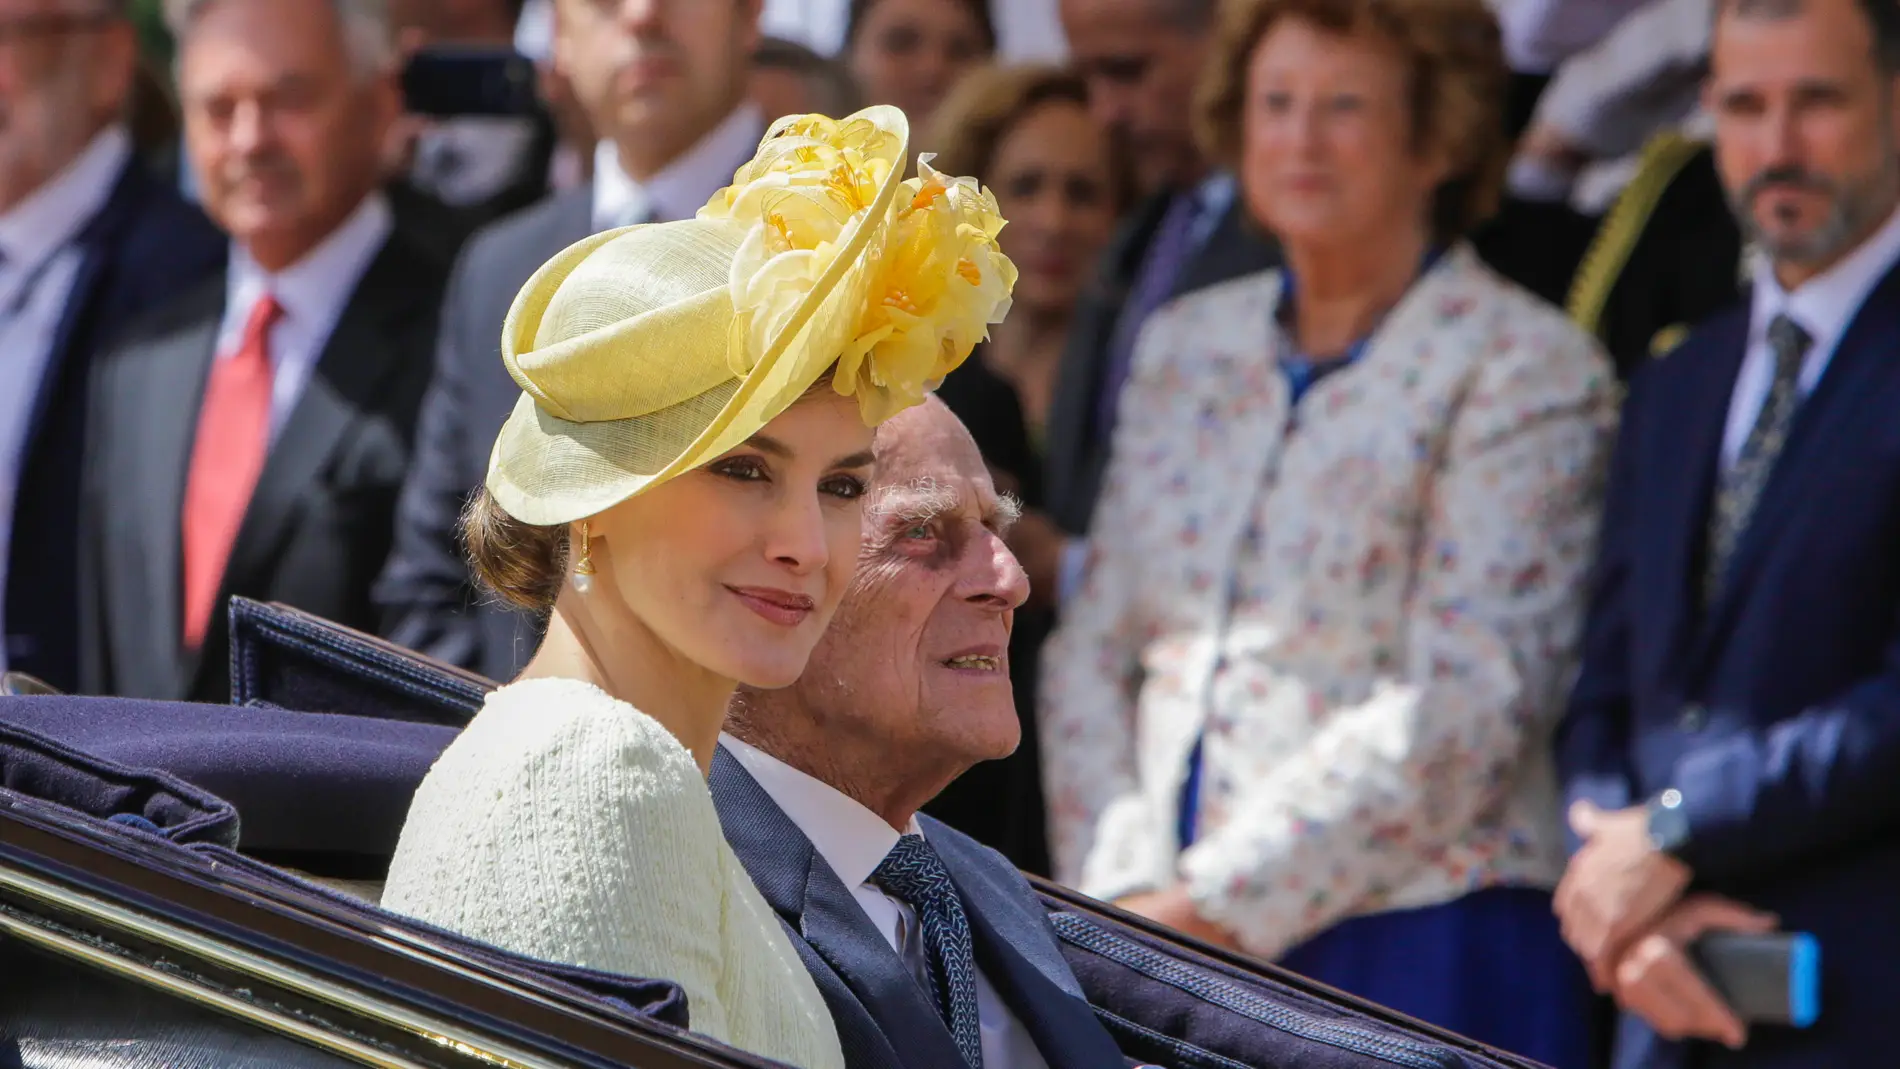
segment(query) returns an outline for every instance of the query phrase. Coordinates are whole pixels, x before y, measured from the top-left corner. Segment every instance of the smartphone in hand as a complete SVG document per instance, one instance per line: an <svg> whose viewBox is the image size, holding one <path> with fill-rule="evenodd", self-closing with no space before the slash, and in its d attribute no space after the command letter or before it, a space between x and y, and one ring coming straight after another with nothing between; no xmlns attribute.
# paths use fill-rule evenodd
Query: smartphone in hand
<svg viewBox="0 0 1900 1069"><path fill-rule="evenodd" d="M1690 958L1735 1014L1748 1024L1770 1024L1804 1028L1813 1024L1820 1011L1820 949L1814 936L1804 933L1771 933L1759 934L1716 931L1702 936L1689 946Z"/></svg>

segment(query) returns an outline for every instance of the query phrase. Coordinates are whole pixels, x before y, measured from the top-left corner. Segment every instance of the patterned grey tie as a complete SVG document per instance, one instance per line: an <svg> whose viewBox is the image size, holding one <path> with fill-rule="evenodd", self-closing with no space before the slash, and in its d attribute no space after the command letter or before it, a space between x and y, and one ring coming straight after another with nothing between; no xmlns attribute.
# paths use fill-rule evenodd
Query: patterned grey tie
<svg viewBox="0 0 1900 1069"><path fill-rule="evenodd" d="M1777 315L1768 325L1767 336L1775 362L1772 383L1756 420L1733 465L1721 474L1709 530L1709 549L1704 584L1704 604L1712 604L1721 590L1722 580L1787 438L1800 402L1799 377L1804 359L1812 344L1812 338L1799 324L1785 315Z"/></svg>
<svg viewBox="0 0 1900 1069"><path fill-rule="evenodd" d="M873 873L870 880L910 906L917 914L928 957L932 994L958 1048L971 1069L983 1069L973 940L967 914L950 874L932 847L920 835L904 835Z"/></svg>

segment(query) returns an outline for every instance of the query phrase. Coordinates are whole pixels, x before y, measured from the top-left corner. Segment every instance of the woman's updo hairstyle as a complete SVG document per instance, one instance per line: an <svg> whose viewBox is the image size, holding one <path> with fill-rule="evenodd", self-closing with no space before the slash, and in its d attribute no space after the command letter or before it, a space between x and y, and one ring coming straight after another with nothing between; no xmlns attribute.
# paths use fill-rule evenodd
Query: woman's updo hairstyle
<svg viewBox="0 0 1900 1069"><path fill-rule="evenodd" d="M551 612L566 578L569 559L569 538L567 525L542 526L526 523L506 513L485 486L469 501L459 522L465 553L480 586L511 607L543 617Z"/></svg>

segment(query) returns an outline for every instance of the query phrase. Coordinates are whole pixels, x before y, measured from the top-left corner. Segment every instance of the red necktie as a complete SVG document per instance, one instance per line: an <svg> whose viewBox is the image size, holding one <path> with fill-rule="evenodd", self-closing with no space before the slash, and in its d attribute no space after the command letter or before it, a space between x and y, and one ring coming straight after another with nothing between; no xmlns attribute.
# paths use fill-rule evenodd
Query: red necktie
<svg viewBox="0 0 1900 1069"><path fill-rule="evenodd" d="M199 649L214 611L228 558L269 449L273 369L269 349L269 331L284 311L273 295L265 293L252 308L237 351L215 360L207 381L187 480L182 517L184 640L188 649Z"/></svg>

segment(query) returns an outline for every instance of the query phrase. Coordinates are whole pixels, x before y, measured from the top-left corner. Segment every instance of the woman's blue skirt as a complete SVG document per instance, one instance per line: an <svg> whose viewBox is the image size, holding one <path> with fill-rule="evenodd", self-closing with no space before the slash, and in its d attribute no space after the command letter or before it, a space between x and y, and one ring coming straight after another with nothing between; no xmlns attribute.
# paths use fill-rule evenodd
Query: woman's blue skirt
<svg viewBox="0 0 1900 1069"><path fill-rule="evenodd" d="M1524 888L1494 888L1474 892L1444 905L1347 919L1288 952L1279 963L1294 972L1476 1040L1565 1069L1587 1069L1594 1064L1594 1002L1586 973L1561 938L1548 892Z"/></svg>

